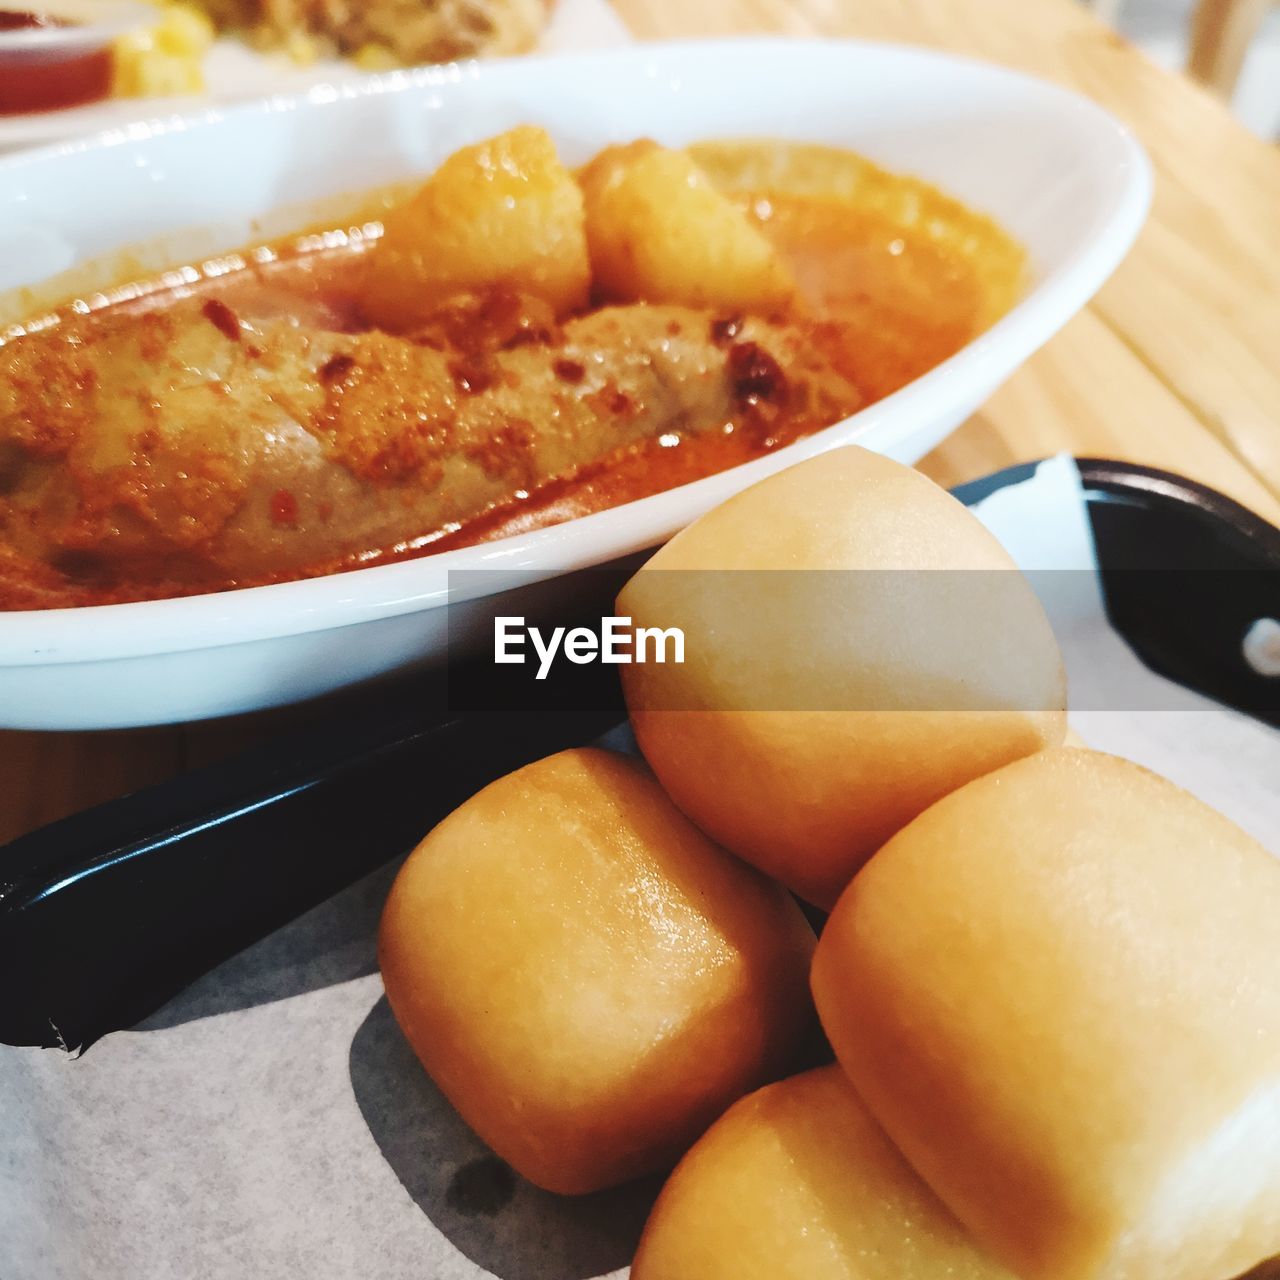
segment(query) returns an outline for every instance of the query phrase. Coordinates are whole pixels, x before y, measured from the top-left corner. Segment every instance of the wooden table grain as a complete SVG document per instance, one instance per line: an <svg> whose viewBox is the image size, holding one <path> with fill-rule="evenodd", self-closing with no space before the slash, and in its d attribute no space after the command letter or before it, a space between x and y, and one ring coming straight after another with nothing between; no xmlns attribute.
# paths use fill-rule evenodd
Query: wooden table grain
<svg viewBox="0 0 1280 1280"><path fill-rule="evenodd" d="M1163 70L1074 0L661 0L612 0L625 22L642 39L758 33L863 38L914 43L992 61L1060 83L1093 99L1129 125L1147 149L1157 174L1151 218L1128 258L1091 306L1010 380L975 417L920 465L930 476L947 485L1061 448L1161 466L1201 479L1274 520L1280 519L1280 151L1249 134L1217 98L1182 76Z"/></svg>
<svg viewBox="0 0 1280 1280"><path fill-rule="evenodd" d="M1280 524L1280 151L1251 136L1215 97L1183 77L1160 69L1074 0L632 0L612 0L636 38L657 39L756 33L868 38L914 43L983 58L1059 82L1092 98L1128 124L1147 148L1157 173L1152 217L1128 259L1092 304L1017 373L972 419L920 464L924 471L945 486L1062 449L1149 464L1192 475ZM0 734L0 841L79 808L230 752L267 731L261 722L102 734Z"/></svg>

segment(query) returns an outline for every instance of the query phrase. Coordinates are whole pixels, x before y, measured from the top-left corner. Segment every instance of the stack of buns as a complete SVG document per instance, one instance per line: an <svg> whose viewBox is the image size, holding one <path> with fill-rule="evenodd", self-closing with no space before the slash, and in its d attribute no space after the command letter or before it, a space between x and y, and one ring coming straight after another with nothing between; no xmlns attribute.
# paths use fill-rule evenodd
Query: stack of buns
<svg viewBox="0 0 1280 1280"><path fill-rule="evenodd" d="M400 872L384 917L379 950L390 1003L420 1058L466 1119L520 1173L551 1190L587 1192L681 1159L653 1209L631 1273L636 1280L1228 1280L1280 1252L1280 863L1225 818L1163 779L1116 757L1066 746L1061 656L1033 594L996 543L957 502L909 469L853 448L805 463L742 493L680 534L626 586L618 606L639 624L685 628L685 664L622 668L632 722L648 766L600 751L565 752L496 782L433 830ZM811 1059L814 1006L837 1061L784 1079ZM831 910L817 944L784 888Z"/></svg>

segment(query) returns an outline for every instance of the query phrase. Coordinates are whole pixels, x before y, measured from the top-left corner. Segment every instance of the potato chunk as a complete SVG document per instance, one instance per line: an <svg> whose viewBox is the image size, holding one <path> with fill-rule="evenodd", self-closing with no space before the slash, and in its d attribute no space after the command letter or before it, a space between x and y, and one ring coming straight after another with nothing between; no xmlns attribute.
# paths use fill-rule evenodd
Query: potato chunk
<svg viewBox="0 0 1280 1280"><path fill-rule="evenodd" d="M855 879L829 919L815 958L813 981L822 1021L854 1086L906 1157L978 1240L1028 1280L1194 1280L1235 1275L1280 1250L1280 863L1225 818L1165 780L1121 759L1087 751L1057 748L1009 765L941 800L890 841Z"/></svg>
<svg viewBox="0 0 1280 1280"><path fill-rule="evenodd" d="M373 251L363 301L371 321L394 332L408 330L431 314L443 298L462 291L500 285L547 299L561 315L584 305L588 297L589 271L581 191L557 157L551 138L540 128L522 126L480 144L462 148L447 159L412 199L385 215L385 235Z"/></svg>
<svg viewBox="0 0 1280 1280"><path fill-rule="evenodd" d="M680 627L686 636L686 662L620 667L635 734L646 758L673 799L711 837L817 905L829 908L860 867L883 842L940 797L982 774L1063 739L1065 678L1056 640L1036 596L994 537L955 499L914 470L855 447L816 457L747 489L693 523L653 556L620 593L617 610L640 626Z"/></svg>
<svg viewBox="0 0 1280 1280"><path fill-rule="evenodd" d="M477 1133L522 1175L550 1191L582 1194L670 1165L734 1099L781 1073L813 1014L806 990L813 936L792 898L709 842L677 811L639 761L586 748L551 756L492 783L437 826L411 856L393 886L381 924L380 961L390 1005L425 1068Z"/></svg>
<svg viewBox="0 0 1280 1280"><path fill-rule="evenodd" d="M839 1068L830 1065L769 1086L738 1102L692 1147L665 1187L645 1228L630 1280L940 1280L1013 1280L1006 1270L980 1254L955 1219L920 1180L875 1123Z"/></svg>
<svg viewBox="0 0 1280 1280"><path fill-rule="evenodd" d="M792 293L792 280L771 244L751 223L746 213L718 191L685 152L663 148L651 141L644 140L603 150L579 175L585 197L587 234L595 286L611 300L662 302L769 313L786 305Z"/></svg>

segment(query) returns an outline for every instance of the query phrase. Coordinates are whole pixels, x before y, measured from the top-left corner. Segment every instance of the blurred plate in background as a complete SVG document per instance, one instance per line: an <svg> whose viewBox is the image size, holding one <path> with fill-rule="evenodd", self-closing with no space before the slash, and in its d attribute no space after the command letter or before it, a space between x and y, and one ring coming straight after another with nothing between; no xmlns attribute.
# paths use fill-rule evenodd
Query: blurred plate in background
<svg viewBox="0 0 1280 1280"><path fill-rule="evenodd" d="M38 146L119 129L140 119L149 121L275 94L303 92L319 84L336 84L361 79L365 73L348 61L328 58L302 67L283 54L261 53L232 38L218 39L204 62L206 93L196 96L157 98L120 98L64 110L0 117L0 152ZM551 22L538 46L539 53L566 52L613 47L630 42L630 34L607 0L558 0Z"/></svg>

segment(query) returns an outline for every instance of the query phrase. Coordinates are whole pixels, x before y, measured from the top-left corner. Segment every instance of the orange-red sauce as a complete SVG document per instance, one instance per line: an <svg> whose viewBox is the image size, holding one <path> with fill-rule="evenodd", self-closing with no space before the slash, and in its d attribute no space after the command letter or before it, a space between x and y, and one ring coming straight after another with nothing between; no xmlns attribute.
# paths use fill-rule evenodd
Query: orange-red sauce
<svg viewBox="0 0 1280 1280"><path fill-rule="evenodd" d="M845 361L869 403L891 394L957 352L996 318L1017 287L1013 278L989 279L925 236L905 237L899 228L844 201L761 194L747 200L761 226L782 251L807 301L818 313L829 311L852 336ZM650 440L550 482L528 495L475 517L460 529L435 532L416 542L364 561L378 563L495 540L618 506L729 469L795 442L800 432L786 425L766 437L736 429Z"/></svg>
<svg viewBox="0 0 1280 1280"><path fill-rule="evenodd" d="M6 10L0 10L0 32L64 25L52 18L39 14L30 12Z"/></svg>
<svg viewBox="0 0 1280 1280"><path fill-rule="evenodd" d="M892 199L902 200L889 184L903 183L918 214L908 225L891 200L861 202L833 196L746 191L738 197L785 258L800 287L805 310L832 326L843 354L841 364L869 403L890 394L949 357L994 321L1013 301L1020 283L1022 253L992 224L924 186L871 168L871 183L882 180ZM567 475L553 478L454 527L424 530L392 547L371 550L339 563L314 565L308 576L408 558L503 537L624 504L741 464L791 443L809 427L793 422L767 434L733 426L697 433L672 432L614 452ZM355 333L365 327L359 304L365 253L381 230L375 223L349 232L314 233L222 258L201 273L190 270L119 289L105 299L106 306L133 312L163 307L176 296L196 295L219 300L246 318L292 316L309 326ZM156 587L164 573L153 582L104 585L95 603L170 593ZM57 323L73 327L87 320L70 308L58 314ZM238 580L237 586L274 579Z"/></svg>
<svg viewBox="0 0 1280 1280"><path fill-rule="evenodd" d="M63 55L55 51L44 52L0 53L0 115L31 113L83 105L106 98L112 89L113 61L109 47L87 52L78 51ZM0 32L74 25L65 21L35 12L0 9Z"/></svg>

